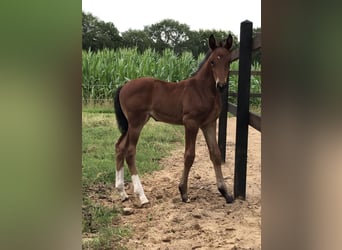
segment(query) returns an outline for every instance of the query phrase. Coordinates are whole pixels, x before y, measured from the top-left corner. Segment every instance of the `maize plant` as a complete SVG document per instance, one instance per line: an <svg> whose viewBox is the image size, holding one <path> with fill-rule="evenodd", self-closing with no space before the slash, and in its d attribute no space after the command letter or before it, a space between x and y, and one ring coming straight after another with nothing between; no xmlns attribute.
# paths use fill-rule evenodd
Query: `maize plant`
<svg viewBox="0 0 342 250"><path fill-rule="evenodd" d="M95 103L100 103L106 100L112 100L112 94L116 92L117 88L129 80L141 77L148 76L171 82L177 82L188 77L197 70L199 64L203 59L205 55L203 53L199 55L198 60L193 57L191 52L184 52L180 55L175 54L171 49L165 49L161 55L152 49L148 49L141 53L135 48L121 48L115 51L106 49L96 52L86 51L82 51L82 98L85 103L91 101ZM261 93L261 83L260 76L251 76L251 93ZM229 91L233 92L237 92L238 75L231 75L229 81ZM260 104L260 98L251 98L251 103L256 105ZM238 62L236 61L231 64L231 70L238 70ZM257 71L261 69L261 65L253 65L251 69ZM236 102L236 97L230 97L229 101Z"/></svg>

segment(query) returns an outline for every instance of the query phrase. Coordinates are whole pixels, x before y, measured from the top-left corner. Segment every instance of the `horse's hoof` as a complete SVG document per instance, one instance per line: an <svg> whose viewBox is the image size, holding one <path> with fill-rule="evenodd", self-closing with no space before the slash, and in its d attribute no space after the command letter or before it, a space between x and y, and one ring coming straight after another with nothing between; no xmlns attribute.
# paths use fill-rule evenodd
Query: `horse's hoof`
<svg viewBox="0 0 342 250"><path fill-rule="evenodd" d="M226 199L226 203L233 203L234 202L234 198L231 196L227 196Z"/></svg>
<svg viewBox="0 0 342 250"><path fill-rule="evenodd" d="M130 197L124 197L120 199L122 200L120 201L124 202L130 199L128 198Z"/></svg>
<svg viewBox="0 0 342 250"><path fill-rule="evenodd" d="M182 202L186 203L190 203L190 198L186 197L182 197Z"/></svg>
<svg viewBox="0 0 342 250"><path fill-rule="evenodd" d="M151 207L151 204L148 200L147 202L141 203L139 207L140 208L146 208Z"/></svg>

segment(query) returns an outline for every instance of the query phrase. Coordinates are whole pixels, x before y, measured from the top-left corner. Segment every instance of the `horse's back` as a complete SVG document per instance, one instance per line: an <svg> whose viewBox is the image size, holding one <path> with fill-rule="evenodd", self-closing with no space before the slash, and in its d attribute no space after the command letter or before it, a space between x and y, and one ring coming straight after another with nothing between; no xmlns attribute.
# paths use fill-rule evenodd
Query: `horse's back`
<svg viewBox="0 0 342 250"><path fill-rule="evenodd" d="M135 95L147 94L148 93L153 89L156 79L152 78L145 77L143 78L139 78L128 81L123 87L121 91L120 96L127 98L130 96Z"/></svg>
<svg viewBox="0 0 342 250"><path fill-rule="evenodd" d="M150 77L141 77L143 78L139 78L128 81L123 87L120 94L120 99L124 99L128 100L133 99L137 99L139 100L134 100L150 105L154 98L158 97L158 95L163 94L167 94L162 92L167 92L167 88L170 83L154 78Z"/></svg>
<svg viewBox="0 0 342 250"><path fill-rule="evenodd" d="M181 124L182 120L182 102L183 88L180 84L167 82L155 78L147 77L143 77L132 80L126 83L123 87L120 93L120 102L126 114L136 115L141 114L147 114L157 120L164 121L170 123Z"/></svg>

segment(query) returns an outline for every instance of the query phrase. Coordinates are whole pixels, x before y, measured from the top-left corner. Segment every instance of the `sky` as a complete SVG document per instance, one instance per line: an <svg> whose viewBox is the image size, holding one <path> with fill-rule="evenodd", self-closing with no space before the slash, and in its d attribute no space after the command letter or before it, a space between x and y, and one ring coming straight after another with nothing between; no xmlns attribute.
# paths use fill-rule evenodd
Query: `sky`
<svg viewBox="0 0 342 250"><path fill-rule="evenodd" d="M253 22L253 28L261 27L261 0L203 0L129 0L82 0L82 11L89 13L103 21L108 22L112 22L119 32L124 32L130 29L144 30L144 26L155 24L165 19L171 19L177 21L182 24L188 24L191 30L197 30L202 29L230 31L239 38L240 31L240 22L247 20Z"/></svg>

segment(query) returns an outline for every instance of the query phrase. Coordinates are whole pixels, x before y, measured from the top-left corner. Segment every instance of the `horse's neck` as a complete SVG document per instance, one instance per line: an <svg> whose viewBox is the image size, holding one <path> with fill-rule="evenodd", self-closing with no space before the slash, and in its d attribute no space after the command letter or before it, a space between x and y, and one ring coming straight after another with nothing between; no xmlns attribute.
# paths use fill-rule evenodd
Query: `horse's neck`
<svg viewBox="0 0 342 250"><path fill-rule="evenodd" d="M200 85L200 88L206 91L210 91L214 93L216 93L216 89L214 79L212 75L212 73L208 65L202 67L200 71L193 77L194 81L193 81L195 85Z"/></svg>

